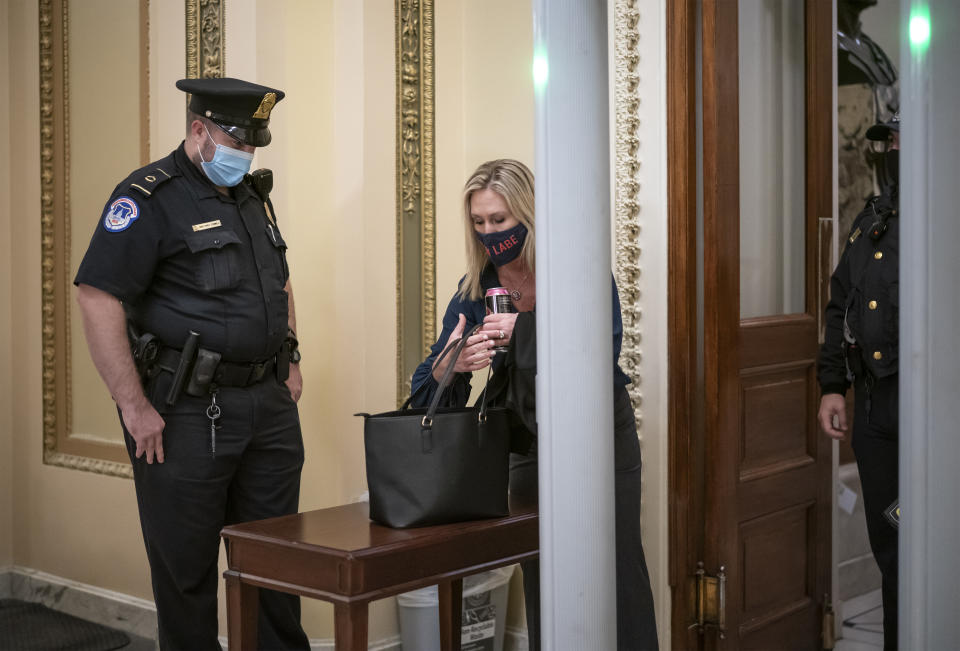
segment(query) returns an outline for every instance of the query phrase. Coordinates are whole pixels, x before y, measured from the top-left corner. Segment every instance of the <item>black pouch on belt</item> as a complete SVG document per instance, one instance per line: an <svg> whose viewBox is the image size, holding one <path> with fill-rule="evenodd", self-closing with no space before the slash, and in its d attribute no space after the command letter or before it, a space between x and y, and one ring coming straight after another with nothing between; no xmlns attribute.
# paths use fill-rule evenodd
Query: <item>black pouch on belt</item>
<svg viewBox="0 0 960 651"><path fill-rule="evenodd" d="M188 395L199 397L205 396L209 393L214 374L221 359L221 354L216 352L200 348L197 353L197 357L193 366L193 370L186 386L185 391Z"/></svg>
<svg viewBox="0 0 960 651"><path fill-rule="evenodd" d="M286 341L276 355L276 362L275 371L278 381L282 383L288 379L289 375L290 359L291 355Z"/></svg>
<svg viewBox="0 0 960 651"><path fill-rule="evenodd" d="M856 343L852 343L844 342L843 349L847 367L848 375L848 380L852 382L858 378L862 379L864 377L866 368L862 355L861 347Z"/></svg>

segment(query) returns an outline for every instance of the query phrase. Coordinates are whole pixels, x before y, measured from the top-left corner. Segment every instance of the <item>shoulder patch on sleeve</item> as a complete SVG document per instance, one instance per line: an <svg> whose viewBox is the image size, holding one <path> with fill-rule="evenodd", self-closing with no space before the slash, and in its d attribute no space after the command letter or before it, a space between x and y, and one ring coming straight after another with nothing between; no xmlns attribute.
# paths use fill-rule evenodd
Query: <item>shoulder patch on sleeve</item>
<svg viewBox="0 0 960 651"><path fill-rule="evenodd" d="M129 197L125 196L120 196L110 203L106 209L103 219L103 226L109 232L114 233L126 230L139 216L140 209L136 201Z"/></svg>
<svg viewBox="0 0 960 651"><path fill-rule="evenodd" d="M140 178L134 177L129 186L138 191L146 197L150 197L155 189L161 184L173 177L160 167L143 169L144 175Z"/></svg>

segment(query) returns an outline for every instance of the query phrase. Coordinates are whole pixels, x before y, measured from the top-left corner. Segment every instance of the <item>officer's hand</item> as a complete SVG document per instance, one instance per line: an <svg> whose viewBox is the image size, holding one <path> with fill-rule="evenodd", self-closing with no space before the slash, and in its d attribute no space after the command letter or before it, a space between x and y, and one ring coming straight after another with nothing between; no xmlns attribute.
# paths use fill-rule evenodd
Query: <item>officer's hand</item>
<svg viewBox="0 0 960 651"><path fill-rule="evenodd" d="M155 458L158 463L164 463L164 455L162 441L162 435L165 424L164 420L144 396L130 405L121 406L121 414L125 427L136 443L135 457L139 458L144 455L148 464L152 464Z"/></svg>
<svg viewBox="0 0 960 651"><path fill-rule="evenodd" d="M299 364L290 363L288 378L284 381L291 395L295 402L298 402L302 394L302 384L303 386L302 376Z"/></svg>
<svg viewBox="0 0 960 651"><path fill-rule="evenodd" d="M833 393L829 393L822 396L819 409L818 416L821 427L826 434L832 438L840 440L844 438L847 431L846 412L846 401L844 395Z"/></svg>

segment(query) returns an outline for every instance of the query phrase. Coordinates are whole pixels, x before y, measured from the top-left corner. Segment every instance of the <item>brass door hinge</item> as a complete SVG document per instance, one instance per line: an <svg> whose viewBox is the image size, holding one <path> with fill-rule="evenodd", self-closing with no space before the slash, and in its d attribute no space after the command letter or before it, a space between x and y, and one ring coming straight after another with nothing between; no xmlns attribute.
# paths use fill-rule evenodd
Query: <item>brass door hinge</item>
<svg viewBox="0 0 960 651"><path fill-rule="evenodd" d="M726 619L725 610L725 594L726 582L725 567L721 565L716 576L708 575L704 568L704 564L701 560L697 565L695 585L695 614L696 620L689 628L696 627L701 635L709 628L716 629L721 640L725 638Z"/></svg>

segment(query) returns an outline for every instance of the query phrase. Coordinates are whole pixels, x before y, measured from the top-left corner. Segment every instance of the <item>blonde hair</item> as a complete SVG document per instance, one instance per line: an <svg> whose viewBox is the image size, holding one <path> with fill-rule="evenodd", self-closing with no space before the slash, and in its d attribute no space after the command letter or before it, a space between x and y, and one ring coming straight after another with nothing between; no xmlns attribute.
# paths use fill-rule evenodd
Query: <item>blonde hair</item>
<svg viewBox="0 0 960 651"><path fill-rule="evenodd" d="M520 256L531 271L535 270L535 235L534 218L535 212L534 177L531 171L521 162L511 159L500 159L482 163L465 183L463 194L465 237L467 265L466 276L458 293L464 301L482 299L481 273L489 261L486 249L476 236L471 215L471 198L477 190L490 189L503 198L514 217L527 228L528 234L521 250Z"/></svg>

